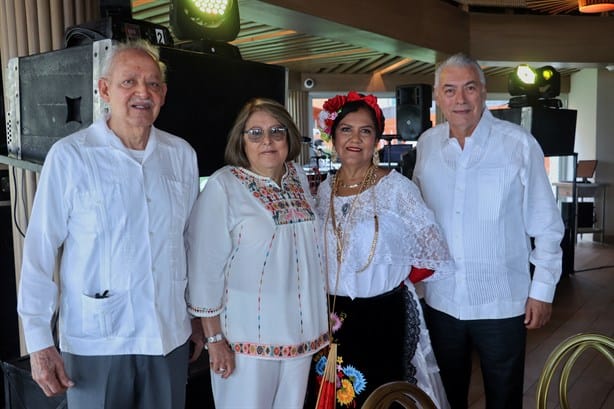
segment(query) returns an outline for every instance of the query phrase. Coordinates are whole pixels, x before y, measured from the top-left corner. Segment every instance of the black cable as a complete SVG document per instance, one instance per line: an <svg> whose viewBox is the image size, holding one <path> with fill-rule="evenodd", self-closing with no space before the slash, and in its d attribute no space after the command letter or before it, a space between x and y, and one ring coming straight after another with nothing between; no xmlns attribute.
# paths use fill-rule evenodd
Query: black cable
<svg viewBox="0 0 614 409"><path fill-rule="evenodd" d="M18 231L20 235L24 238L25 238L25 234L22 229L21 229L17 220L17 198L15 198L14 201L14 207L13 212L14 224ZM15 191L16 193L17 191L16 168L14 168L12 173L13 175L13 179ZM23 182L22 184L22 199L24 207L25 209L25 202L24 195L25 197L25 192L23 192Z"/></svg>
<svg viewBox="0 0 614 409"><path fill-rule="evenodd" d="M65 48L87 44L90 44L95 41L101 40L107 38L103 34L96 30L80 26L76 26L70 28L66 30L65 37Z"/></svg>

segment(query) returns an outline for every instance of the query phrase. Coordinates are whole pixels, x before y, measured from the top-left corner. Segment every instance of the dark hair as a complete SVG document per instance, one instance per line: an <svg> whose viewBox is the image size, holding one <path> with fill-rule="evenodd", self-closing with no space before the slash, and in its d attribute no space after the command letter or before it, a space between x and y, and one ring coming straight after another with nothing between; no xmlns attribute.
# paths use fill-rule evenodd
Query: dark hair
<svg viewBox="0 0 614 409"><path fill-rule="evenodd" d="M380 110L381 123L378 122L376 113L374 109L363 100L354 100L356 101L351 101L344 104L336 118L335 118L331 127L331 138L335 141L335 135L336 129L343 118L349 114L364 109L368 112L370 116L376 131L376 140L380 139L384 131L384 125L385 119L383 114Z"/></svg>
<svg viewBox="0 0 614 409"><path fill-rule="evenodd" d="M228 141L225 150L225 160L228 165L237 166L248 168L250 164L245 152L243 135L245 130L245 125L253 113L260 111L267 112L283 125L288 131L287 135L288 153L286 158L286 162L295 160L301 152L301 138L300 133L292 118L283 105L271 99L263 98L254 98L247 102L236 117L234 124L228 135Z"/></svg>

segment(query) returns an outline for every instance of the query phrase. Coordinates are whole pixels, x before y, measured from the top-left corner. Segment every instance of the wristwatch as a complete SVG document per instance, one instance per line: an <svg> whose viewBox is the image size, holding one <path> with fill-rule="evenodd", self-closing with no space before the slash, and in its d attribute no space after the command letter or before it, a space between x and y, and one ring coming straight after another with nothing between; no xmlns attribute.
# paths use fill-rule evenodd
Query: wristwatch
<svg viewBox="0 0 614 409"><path fill-rule="evenodd" d="M210 336L206 338L206 342L204 346L205 349L208 349L208 344L212 343L216 343L221 341L225 339L224 335L220 332L212 336Z"/></svg>

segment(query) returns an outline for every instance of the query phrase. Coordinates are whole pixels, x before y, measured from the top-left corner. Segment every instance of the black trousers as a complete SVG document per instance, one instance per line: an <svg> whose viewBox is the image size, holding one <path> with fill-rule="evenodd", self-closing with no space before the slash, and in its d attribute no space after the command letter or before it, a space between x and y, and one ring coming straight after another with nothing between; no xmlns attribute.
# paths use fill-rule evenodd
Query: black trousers
<svg viewBox="0 0 614 409"><path fill-rule="evenodd" d="M486 409L522 409L526 330L524 323L524 315L505 319L469 320L460 320L427 306L424 310L426 322L448 400L452 409L467 409L473 350L477 351L480 361L486 399Z"/></svg>

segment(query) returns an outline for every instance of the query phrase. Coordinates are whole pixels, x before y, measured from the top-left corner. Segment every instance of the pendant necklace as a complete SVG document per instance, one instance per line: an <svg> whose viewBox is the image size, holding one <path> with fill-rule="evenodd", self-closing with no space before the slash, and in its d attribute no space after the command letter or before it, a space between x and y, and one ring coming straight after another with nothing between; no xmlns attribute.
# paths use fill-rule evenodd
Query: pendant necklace
<svg viewBox="0 0 614 409"><path fill-rule="evenodd" d="M351 202L345 203L341 209L344 214L344 208L347 204L347 216L343 227L341 222L337 223L334 206L334 200L339 188L340 182L338 178L335 178L332 186L327 220L330 217L334 235L336 239L336 255L338 267L341 266L344 252L352 218L351 216L356 210L357 201L359 197L366 189L374 184L376 180L376 173L377 167L371 166L367 171L360 185L360 190L354 197ZM379 227L379 222L377 214L375 192L373 188L372 192L374 207L374 234L366 264L355 272L359 273L364 271L372 262L378 237Z"/></svg>
<svg viewBox="0 0 614 409"><path fill-rule="evenodd" d="M349 202L342 204L341 210L344 217L347 215L349 210L351 206Z"/></svg>

